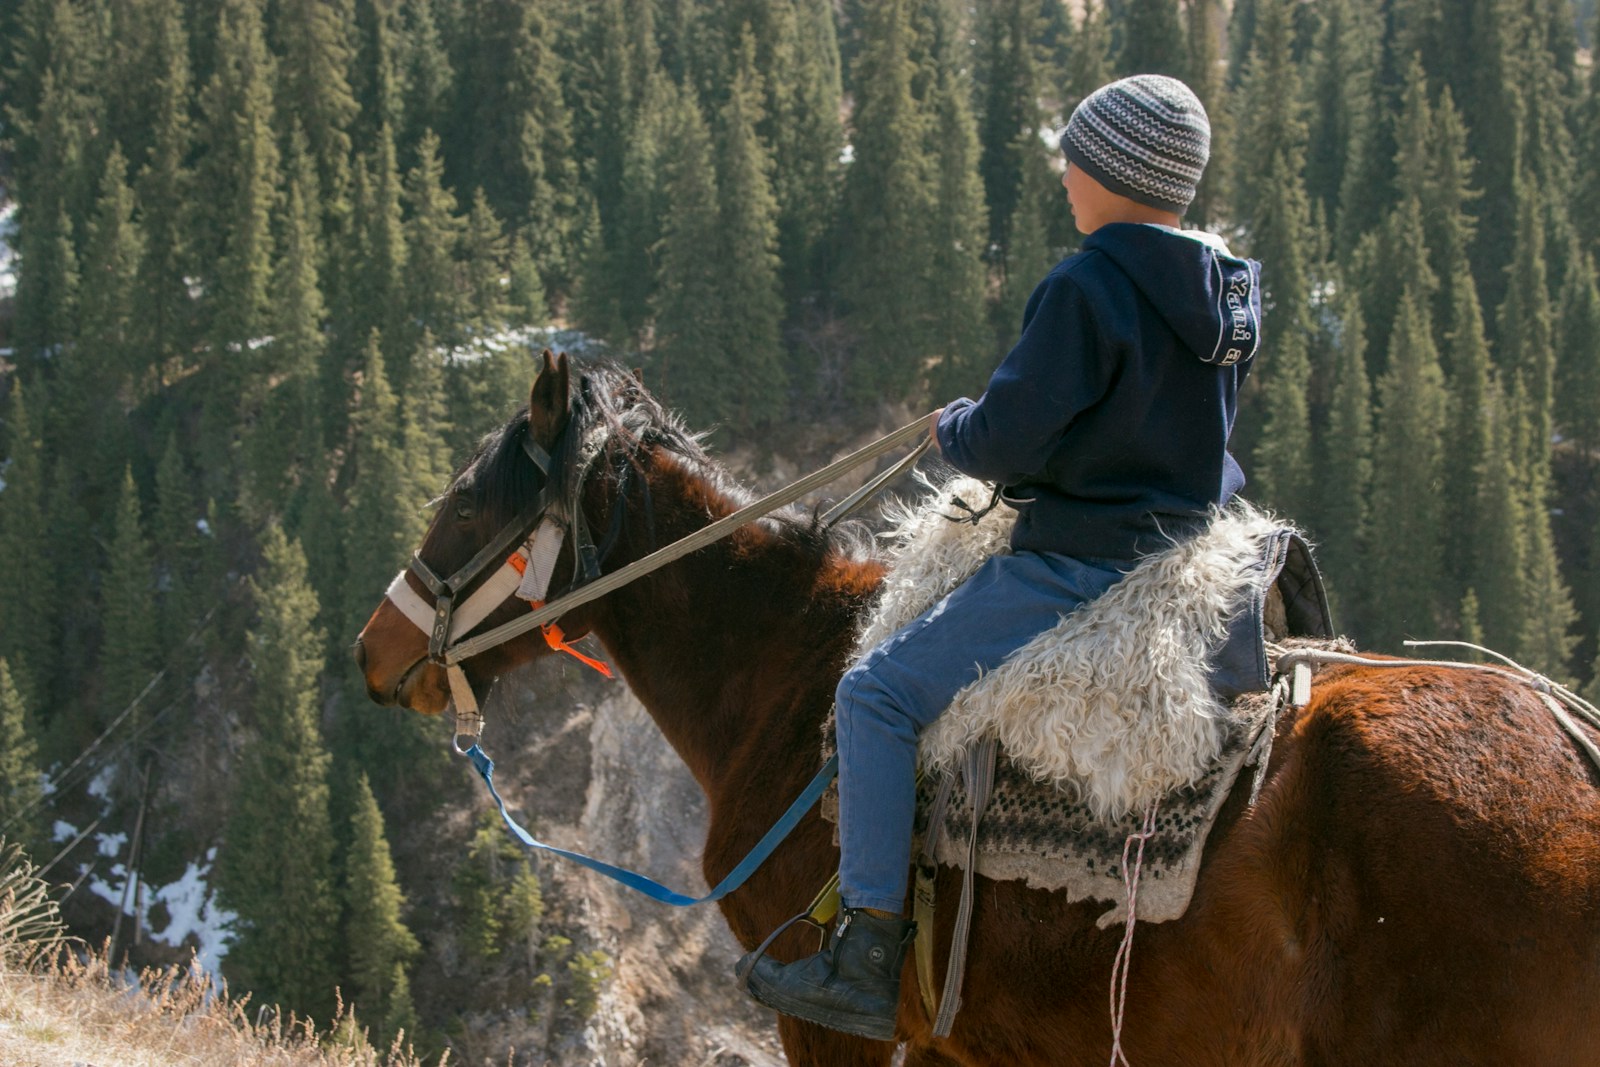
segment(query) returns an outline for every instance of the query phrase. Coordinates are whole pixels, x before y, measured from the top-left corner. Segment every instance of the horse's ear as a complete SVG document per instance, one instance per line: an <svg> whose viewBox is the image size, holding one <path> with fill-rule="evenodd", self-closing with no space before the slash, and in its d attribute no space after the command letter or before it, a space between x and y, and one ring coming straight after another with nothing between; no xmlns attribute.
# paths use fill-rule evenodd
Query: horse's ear
<svg viewBox="0 0 1600 1067"><path fill-rule="evenodd" d="M567 354L553 355L549 349L543 351L543 366L532 385L529 402L529 432L534 441L548 450L552 447L567 423L569 416L569 362Z"/></svg>
<svg viewBox="0 0 1600 1067"><path fill-rule="evenodd" d="M644 384L643 367L634 367L631 371L632 375L636 381L642 386Z"/></svg>

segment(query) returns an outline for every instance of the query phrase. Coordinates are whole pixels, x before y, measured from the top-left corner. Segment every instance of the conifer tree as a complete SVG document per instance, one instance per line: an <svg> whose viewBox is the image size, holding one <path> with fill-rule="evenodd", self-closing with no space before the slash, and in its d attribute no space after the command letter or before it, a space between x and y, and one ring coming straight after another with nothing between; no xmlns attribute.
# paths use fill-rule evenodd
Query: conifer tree
<svg viewBox="0 0 1600 1067"><path fill-rule="evenodd" d="M1048 214L1062 214L1060 180L1041 152L1036 152L1025 164L1023 189L1013 219L1012 237L1005 274L994 316L1000 350L1008 350L1019 337L1026 304L1033 291L1057 261L1057 250L1052 243ZM940 396L971 395L984 384L982 377L975 381L970 379L960 382L941 382ZM979 372L987 371L981 353L974 353Z"/></svg>
<svg viewBox="0 0 1600 1067"><path fill-rule="evenodd" d="M392 129L385 125L376 132L373 149L356 174L351 248L345 268L350 278L342 289L348 294L350 306L343 312L343 332L363 344L373 328L391 337L403 336L406 311L407 228L403 220L403 192ZM346 367L336 366L336 380L323 379L325 392L342 383Z"/></svg>
<svg viewBox="0 0 1600 1067"><path fill-rule="evenodd" d="M134 197L126 182L126 164L119 147L114 146L107 162L97 214L90 226L83 264L79 335L80 347L92 350L95 361L105 369L104 391L114 396L135 370L136 277L144 245L141 229L134 221Z"/></svg>
<svg viewBox="0 0 1600 1067"><path fill-rule="evenodd" d="M375 331L368 340L351 420L352 443L344 478L351 489L344 541L345 548L340 633L357 633L372 611L374 599L420 541L424 520L417 508L428 496L418 496L394 436L400 422L398 402L388 383L379 336ZM437 492L437 481L427 491Z"/></svg>
<svg viewBox="0 0 1600 1067"><path fill-rule="evenodd" d="M1481 529L1486 517L1479 499L1485 473L1483 468L1491 454L1495 399L1490 358L1475 286L1465 257L1457 259L1454 274L1445 283L1453 319L1446 324L1444 352L1449 352L1449 429L1443 476L1446 572L1454 580L1449 592L1459 597L1477 580L1475 561L1480 544L1496 535ZM1481 600L1477 618L1484 618Z"/></svg>
<svg viewBox="0 0 1600 1067"><path fill-rule="evenodd" d="M1528 453L1518 462L1530 475L1548 482L1551 440L1554 426L1554 335L1545 262L1544 228L1538 189L1529 179L1518 184L1516 254L1509 271L1510 281L1499 315L1502 344L1498 350L1501 367L1520 381L1530 405L1525 414L1529 421Z"/></svg>
<svg viewBox="0 0 1600 1067"><path fill-rule="evenodd" d="M94 675L92 651L106 621L98 615L95 598L82 596L85 560L100 559L107 532L103 523L97 525L82 494L77 492L79 473L59 454L52 458L43 496L46 518L41 529L49 532L44 555L48 568L48 615L55 623L50 647L51 673L35 672L35 683L49 686L49 694L30 698L31 706L48 708L51 741L77 751L96 735L99 709L91 703Z"/></svg>
<svg viewBox="0 0 1600 1067"><path fill-rule="evenodd" d="M396 978L405 979L407 967L421 948L401 917L405 906L385 833L383 817L365 774L358 781L351 823L351 846L346 872L346 939L353 1003L367 1020L380 1020L377 1036L380 1048L395 1038L397 1021L416 1015L409 1001L409 986L396 983Z"/></svg>
<svg viewBox="0 0 1600 1067"><path fill-rule="evenodd" d="M348 212L349 162L352 144L350 131L360 109L347 75L354 65L353 33L354 19L351 0L277 0L274 30L280 51L276 111L303 130L309 154L315 165L316 185L303 191L332 220L342 220Z"/></svg>
<svg viewBox="0 0 1600 1067"><path fill-rule="evenodd" d="M844 140L841 112L841 68L832 4L824 0L797 0L774 6L773 66L766 78L767 116L759 129L775 160L783 161L772 173L773 192L777 202L778 247L786 291L793 301L827 289L831 267L828 240L837 214L842 170L839 159Z"/></svg>
<svg viewBox="0 0 1600 1067"><path fill-rule="evenodd" d="M191 477L174 433L169 435L156 470L154 511L151 520L151 539L157 571L157 587L161 596L159 636L163 660L171 664L198 617L197 609L203 595L202 557L203 551L197 526L201 513L193 495Z"/></svg>
<svg viewBox="0 0 1600 1067"><path fill-rule="evenodd" d="M14 325L17 355L30 362L41 362L72 336L79 288L77 254L72 240L71 223L64 204L58 204L53 211L42 207L21 214Z"/></svg>
<svg viewBox="0 0 1600 1067"><path fill-rule="evenodd" d="M1513 399L1495 381L1483 416L1489 420L1489 451L1484 455L1475 502L1479 512L1471 585L1480 600L1482 628L1487 646L1499 649L1515 648L1522 638L1526 608L1526 503L1521 490L1517 460L1520 414Z"/></svg>
<svg viewBox="0 0 1600 1067"><path fill-rule="evenodd" d="M1119 75L1154 73L1182 77L1187 69L1184 29L1179 17L1177 0L1127 0L1122 17L1122 45L1117 64Z"/></svg>
<svg viewBox="0 0 1600 1067"><path fill-rule="evenodd" d="M135 321L139 364L134 367L136 398L155 385L187 349L191 330L191 300L184 278L190 272L191 214L189 203L193 175L187 163L191 150L191 80L182 0L153 0L145 77L151 91L151 148L145 161L135 160L138 213L145 241L136 284L136 304L141 310Z"/></svg>
<svg viewBox="0 0 1600 1067"><path fill-rule="evenodd" d="M848 390L856 401L911 394L930 345L922 270L927 260L927 222L933 211L933 178L926 152L926 119L912 93L912 30L907 0L891 0L871 7L864 30L864 46L855 70L854 161L846 173L844 219L847 233L843 276L852 303L851 318L859 338L858 353L848 372Z"/></svg>
<svg viewBox="0 0 1600 1067"><path fill-rule="evenodd" d="M1558 679L1569 679L1571 657L1579 639L1576 629L1578 615L1569 589L1562 575L1550 521L1550 508L1544 501L1549 491L1536 480L1529 493L1525 590L1527 599L1521 630L1512 656L1526 667Z"/></svg>
<svg viewBox="0 0 1600 1067"><path fill-rule="evenodd" d="M1011 219L1023 195L1023 162L1038 138L1040 74L1034 48L1041 8L1037 0L997 0L988 7L980 25L977 90L980 95L979 133L984 200L988 207L988 241L999 249L1003 261L1011 239Z"/></svg>
<svg viewBox="0 0 1600 1067"><path fill-rule="evenodd" d="M1069 110L1093 91L1111 80L1111 36L1106 5L1095 0L1084 0L1080 25L1071 45L1071 59L1063 104Z"/></svg>
<svg viewBox="0 0 1600 1067"><path fill-rule="evenodd" d="M1373 121L1372 80L1373 46L1370 21L1362 17L1355 0L1332 0L1322 5L1322 21L1308 82L1311 99L1306 178L1307 191L1313 202L1321 205L1327 219L1344 219L1342 195L1346 182L1359 172L1351 152L1367 145ZM1340 233L1356 236L1377 219L1355 219L1348 230L1341 227Z"/></svg>
<svg viewBox="0 0 1600 1067"><path fill-rule="evenodd" d="M781 412L784 394L784 357L780 333L783 310L779 284L777 205L771 186L772 163L756 131L761 118L762 81L755 68L755 40L747 33L741 37L737 70L721 113L716 165L719 212L720 252L715 256L721 269L719 342L732 377L728 396L733 406L721 416L742 433L771 424Z"/></svg>
<svg viewBox="0 0 1600 1067"><path fill-rule="evenodd" d="M1468 210L1479 194L1472 186L1473 160L1467 155L1466 130L1448 87L1444 88L1435 111L1431 140L1432 158L1422 202L1428 205L1422 219L1435 274L1443 281L1435 307L1435 325L1448 330L1451 324L1462 320L1463 312L1455 303L1466 295L1466 285L1449 283L1455 277L1473 285L1474 315L1481 315L1477 308L1476 284L1471 277L1469 256L1476 225ZM1447 375L1454 372L1455 360L1449 343L1440 346Z"/></svg>
<svg viewBox="0 0 1600 1067"><path fill-rule="evenodd" d="M452 346L460 340L458 326L462 318L462 298L455 254L464 225L459 217L456 198L443 184L443 169L438 140L431 132L425 135L418 149L418 163L407 176L404 199L410 213L406 234L405 302L416 330L427 329L445 345ZM397 385L403 392L407 379L400 366L390 366ZM416 343L415 336L388 338L392 345L403 346Z"/></svg>
<svg viewBox="0 0 1600 1067"><path fill-rule="evenodd" d="M232 460L232 446L239 420L239 397L247 392L256 370L249 342L265 337L270 320L272 236L279 154L272 131L274 63L264 41L258 6L248 0L223 0L218 31L216 69L201 98L206 149L198 195L207 212L205 238L197 261L203 265L209 344L206 399L202 409L202 450L211 492L222 492Z"/></svg>
<svg viewBox="0 0 1600 1067"><path fill-rule="evenodd" d="M723 277L707 250L720 247L720 210L709 135L697 105L687 96L681 103L672 138L672 148L664 163L669 212L663 224L656 298L656 345L651 356L662 394L694 422L703 425L727 415L732 377L717 335Z"/></svg>
<svg viewBox="0 0 1600 1067"><path fill-rule="evenodd" d="M402 170L416 163L416 151L428 131L446 128L448 122L449 94L454 84L455 76L434 10L434 0L399 0L400 45L398 62L401 68L404 122L393 130Z"/></svg>
<svg viewBox="0 0 1600 1067"><path fill-rule="evenodd" d="M1557 391L1556 416L1564 436L1572 440L1581 463L1593 473L1600 465L1600 289L1597 284L1593 257L1585 253L1568 276L1558 326Z"/></svg>
<svg viewBox="0 0 1600 1067"><path fill-rule="evenodd" d="M264 535L262 568L248 584L258 612L257 626L248 635L249 659L255 686L252 714L254 737L240 757L218 870L218 887L225 905L240 916L237 938L226 961L236 983L255 992L259 1001L323 1019L330 1018L336 974L333 954L337 941L338 910L328 783L329 758L320 735L318 677L322 670L325 636L317 625L318 603L308 584L304 552L274 524Z"/></svg>
<svg viewBox="0 0 1600 1067"><path fill-rule="evenodd" d="M458 73L456 85L456 117L449 159L463 167L454 184L461 189L482 188L497 216L514 229L529 232L540 240L533 253L543 269L562 275L569 269L568 226L576 203L577 181L570 120L559 79L559 60L543 2L506 3L476 0L466 6L468 31L466 43L473 61ZM606 132L614 138L627 126L619 124Z"/></svg>
<svg viewBox="0 0 1600 1067"><path fill-rule="evenodd" d="M464 315L477 331L489 333L503 327L507 314L507 296L502 281L506 276L509 246L500 221L480 188L475 193L461 236L461 260L463 276Z"/></svg>
<svg viewBox="0 0 1600 1067"><path fill-rule="evenodd" d="M319 212L314 196L317 178L310 146L296 129L291 138L289 187L279 230L281 235L274 274L273 339L261 354L261 370L246 404L253 415L245 441L245 490L255 515L281 514L295 486L319 476L322 431L319 380L323 369L325 346L325 309L319 281Z"/></svg>
<svg viewBox="0 0 1600 1067"><path fill-rule="evenodd" d="M943 397L980 377L991 367L993 342L987 328L985 303L987 280L983 257L988 229L979 164L979 146L974 119L969 106L970 87L952 47L947 46L938 56L937 79L930 92L931 126L927 153L935 162L934 211L929 223L931 246L926 304L931 312L930 353L941 360L933 378ZM1028 132L1029 142L1036 143L1036 136Z"/></svg>
<svg viewBox="0 0 1600 1067"><path fill-rule="evenodd" d="M160 661L160 641L157 624L153 553L144 531L138 489L130 470L125 470L113 519L108 567L101 592L100 614L105 630L97 671L103 680L99 725L106 725L129 704L147 684Z"/></svg>
<svg viewBox="0 0 1600 1067"><path fill-rule="evenodd" d="M1361 615L1362 572L1367 556L1373 441L1371 392L1365 356L1365 329L1358 297L1350 291L1341 299L1338 341L1333 360L1330 407L1326 429L1317 442L1319 496L1321 505L1312 525L1320 540L1320 560L1343 619ZM1357 617L1353 623L1358 632L1363 629Z"/></svg>
<svg viewBox="0 0 1600 1067"><path fill-rule="evenodd" d="M374 144L378 129L387 126L391 131L402 128L405 120L403 59L399 7L397 0L357 0L353 12L356 59L350 80L352 93L357 103L354 140L359 150L368 150Z"/></svg>
<svg viewBox="0 0 1600 1067"><path fill-rule="evenodd" d="M1238 159L1234 200L1249 236L1249 253L1262 262L1265 319L1276 338L1270 354L1254 374L1255 390L1244 398L1236 447L1254 459L1251 476L1261 500L1292 518L1313 513L1309 400L1311 317L1311 264L1314 246L1309 207L1302 179L1306 130L1298 97L1300 84L1291 51L1292 38L1288 7L1282 0L1266 0L1260 9L1255 51L1238 94L1243 109L1240 139L1253 147Z"/></svg>
<svg viewBox="0 0 1600 1067"><path fill-rule="evenodd" d="M1193 225L1204 228L1220 215L1226 203L1225 196L1227 177L1233 169L1232 152L1233 115L1229 106L1224 74L1220 67L1217 29L1221 7L1220 0L1189 0L1186 6L1187 68L1185 79L1205 108L1211 127L1210 152L1207 167L1187 214Z"/></svg>
<svg viewBox="0 0 1600 1067"><path fill-rule="evenodd" d="M18 843L40 863L45 858L39 854L40 847L47 844L38 805L42 797L40 769L37 758L38 753L26 704L6 659L0 656L0 822L5 840Z"/></svg>
<svg viewBox="0 0 1600 1067"><path fill-rule="evenodd" d="M4 425L5 489L0 495L0 559L15 561L8 570L13 584L7 595L0 598L0 656L11 662L15 683L26 705L45 707L54 675L54 647L51 639L57 614L54 582L49 563L52 555L50 527L47 522L45 475L40 437L26 401L23 382L12 381L9 409Z"/></svg>
<svg viewBox="0 0 1600 1067"><path fill-rule="evenodd" d="M1366 571L1369 583L1366 603L1372 616L1370 637L1381 650L1399 651L1402 637L1431 633L1439 622L1442 571L1440 498L1435 486L1440 478L1446 406L1442 375L1425 314L1419 312L1417 298L1409 292L1402 299L1395 325L1388 368L1379 379L1371 505L1371 539Z"/></svg>

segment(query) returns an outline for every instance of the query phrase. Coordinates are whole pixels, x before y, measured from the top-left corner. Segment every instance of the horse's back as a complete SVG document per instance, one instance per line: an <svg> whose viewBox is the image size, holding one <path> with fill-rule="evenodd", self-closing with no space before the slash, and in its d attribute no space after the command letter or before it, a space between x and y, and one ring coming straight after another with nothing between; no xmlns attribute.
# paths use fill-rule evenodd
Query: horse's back
<svg viewBox="0 0 1600 1067"><path fill-rule="evenodd" d="M1257 930L1279 946L1278 972L1293 988L1273 991L1299 1019L1299 1063L1538 1064L1600 1063L1600 791L1596 771L1538 695L1525 685L1481 672L1433 668L1361 668L1331 672L1318 681L1316 699L1279 734L1283 755L1254 810L1237 823L1216 866L1218 888L1233 886Z"/></svg>
<svg viewBox="0 0 1600 1067"><path fill-rule="evenodd" d="M1214 832L1189 911L1178 921L1137 926L1122 1040L1130 1062L1253 1067L1600 1064L1600 777L1535 693L1525 686L1471 671L1408 669L1342 669L1319 676L1311 704L1280 725L1265 786L1252 807L1247 783L1236 789ZM974 922L972 958L952 1049L972 1063L1104 1063L1110 1048L1109 969L1125 928L1096 929L1104 904L1076 903L1014 883L983 883ZM954 901L959 886L948 869L941 876L942 899ZM938 942L946 944L950 916L941 908Z"/></svg>

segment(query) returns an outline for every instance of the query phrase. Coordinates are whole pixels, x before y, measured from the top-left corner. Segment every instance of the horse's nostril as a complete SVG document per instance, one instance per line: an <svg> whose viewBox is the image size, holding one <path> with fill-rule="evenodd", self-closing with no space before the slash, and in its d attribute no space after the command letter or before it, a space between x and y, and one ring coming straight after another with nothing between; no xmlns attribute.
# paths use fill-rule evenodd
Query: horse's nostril
<svg viewBox="0 0 1600 1067"><path fill-rule="evenodd" d="M359 670L365 672L366 666L366 653L364 644L358 637L353 646L353 654Z"/></svg>

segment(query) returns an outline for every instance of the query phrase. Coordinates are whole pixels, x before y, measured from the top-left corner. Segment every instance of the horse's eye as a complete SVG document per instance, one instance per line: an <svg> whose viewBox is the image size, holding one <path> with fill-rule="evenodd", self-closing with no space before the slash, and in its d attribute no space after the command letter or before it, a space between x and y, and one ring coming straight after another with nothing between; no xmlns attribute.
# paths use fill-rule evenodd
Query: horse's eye
<svg viewBox="0 0 1600 1067"><path fill-rule="evenodd" d="M455 515L458 520L464 522L469 522L473 520L475 516L475 510L471 504L463 501L455 503Z"/></svg>

